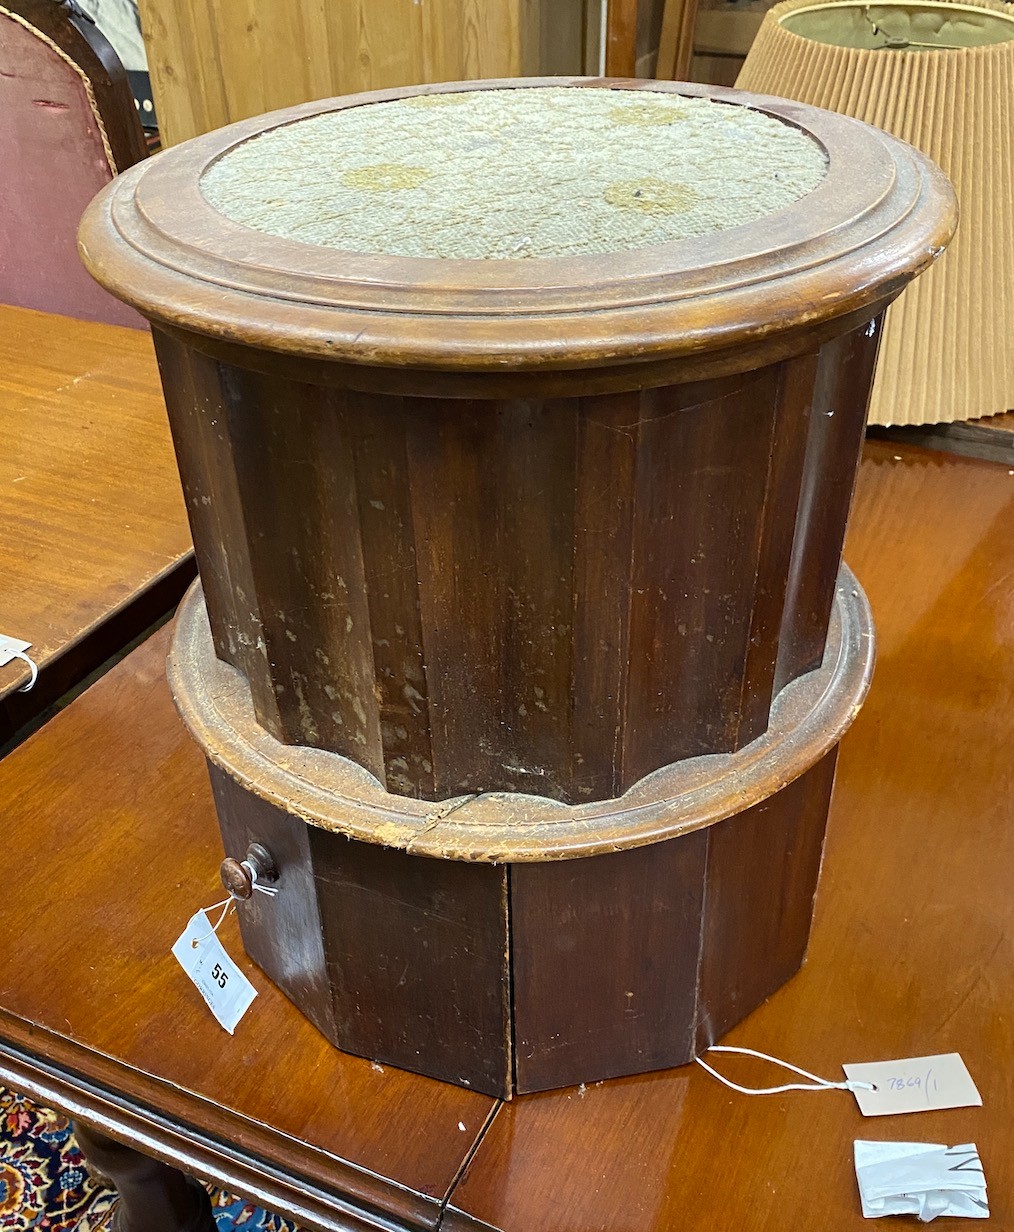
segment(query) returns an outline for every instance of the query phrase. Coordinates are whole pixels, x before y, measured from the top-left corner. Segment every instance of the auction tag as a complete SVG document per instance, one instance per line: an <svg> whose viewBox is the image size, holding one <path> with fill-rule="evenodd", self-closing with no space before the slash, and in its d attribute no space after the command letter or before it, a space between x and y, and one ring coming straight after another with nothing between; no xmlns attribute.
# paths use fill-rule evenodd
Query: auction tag
<svg viewBox="0 0 1014 1232"><path fill-rule="evenodd" d="M192 917L183 933L172 948L172 953L205 1000L222 1027L231 1034L257 994L256 990L230 958L215 933L205 911L201 909Z"/></svg>
<svg viewBox="0 0 1014 1232"><path fill-rule="evenodd" d="M854 1142L854 1159L864 1218L876 1218L887 1215L915 1215L924 1223L942 1215L983 1219L989 1217L985 1178L976 1147L972 1144L949 1147L938 1144L858 1141Z"/></svg>
<svg viewBox="0 0 1014 1232"><path fill-rule="evenodd" d="M31 643L0 634L0 667L4 666L18 658L31 648Z"/></svg>
<svg viewBox="0 0 1014 1232"><path fill-rule="evenodd" d="M875 1090L858 1089L853 1092L863 1116L874 1116L982 1105L982 1099L960 1055L956 1053L880 1062L846 1064L842 1067L849 1080L873 1083Z"/></svg>

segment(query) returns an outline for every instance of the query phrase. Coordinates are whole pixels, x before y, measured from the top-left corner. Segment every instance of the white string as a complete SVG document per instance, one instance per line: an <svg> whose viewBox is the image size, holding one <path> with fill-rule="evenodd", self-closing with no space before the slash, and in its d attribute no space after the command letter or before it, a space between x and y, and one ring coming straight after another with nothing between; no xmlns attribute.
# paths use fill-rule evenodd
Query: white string
<svg viewBox="0 0 1014 1232"><path fill-rule="evenodd" d="M272 897L278 894L278 888L260 883L256 866L248 860L241 861L241 867L245 869L250 877L252 885L254 891L258 891ZM237 895L230 893L233 898L237 898Z"/></svg>
<svg viewBox="0 0 1014 1232"><path fill-rule="evenodd" d="M37 681L38 673L38 667L34 660L26 653L22 651L11 651L12 657L22 660L28 665L31 670L31 678L29 682L17 690L19 692L26 692L31 690Z"/></svg>
<svg viewBox="0 0 1014 1232"><path fill-rule="evenodd" d="M236 893L231 891L226 899L216 903L204 910L206 914L214 911L220 907L223 909L217 921L212 927L210 932L201 937L191 940L192 948L196 949L204 941L215 935L231 911L235 909L237 902L242 901ZM249 873L254 888L270 896L276 895L279 890L275 887L258 884L258 875L256 867L249 861L243 860L240 865Z"/></svg>
<svg viewBox="0 0 1014 1232"><path fill-rule="evenodd" d="M875 1084L856 1080L833 1082L790 1063L752 1049L743 1047L713 1045L708 1051L746 1055L763 1060L812 1080L806 1084L793 1083L765 1088L748 1088L733 1082L716 1071L700 1057L696 1058L698 1064L726 1087L747 1095L766 1095L792 1091L855 1090L876 1090Z"/></svg>
<svg viewBox="0 0 1014 1232"><path fill-rule="evenodd" d="M201 943L217 933L230 911L235 907L235 898L231 895L226 899L221 901L205 909L205 913L213 911L220 907L224 908L218 920L213 926L210 932L203 936L192 940L192 948L196 949Z"/></svg>

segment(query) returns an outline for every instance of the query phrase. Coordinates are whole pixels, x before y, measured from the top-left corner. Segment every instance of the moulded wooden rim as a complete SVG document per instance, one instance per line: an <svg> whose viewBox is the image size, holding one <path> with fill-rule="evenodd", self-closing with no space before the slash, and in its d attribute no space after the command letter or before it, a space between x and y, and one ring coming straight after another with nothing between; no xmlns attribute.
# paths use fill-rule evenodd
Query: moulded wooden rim
<svg viewBox="0 0 1014 1232"><path fill-rule="evenodd" d="M314 102L243 121L173 148L119 177L92 202L80 226L81 257L97 280L162 326L271 351L360 365L494 373L543 367L570 369L695 356L812 328L892 298L941 252L955 229L956 205L950 185L936 166L910 146L856 120L785 100L684 83L545 78L431 85ZM204 170L229 150L262 132L328 111L427 93L551 86L670 92L750 107L801 129L821 145L829 161L827 176L815 190L781 212L705 237L621 252L580 257L498 261L395 257L347 252L264 234L230 220L212 207L198 187Z"/></svg>
<svg viewBox="0 0 1014 1232"><path fill-rule="evenodd" d="M493 863L532 862L588 856L659 842L707 826L757 804L805 772L838 742L855 717L869 688L874 658L873 624L867 600L851 571L842 566L822 666L783 688L775 700L767 732L739 752L682 760L651 773L618 798L573 806L529 794L497 792L460 796L437 803L391 794L360 765L332 752L280 743L257 724L246 677L216 657L200 582L191 587L177 614L168 664L169 686L182 717L208 759L253 793L313 825L363 841L401 849L423 856Z"/></svg>

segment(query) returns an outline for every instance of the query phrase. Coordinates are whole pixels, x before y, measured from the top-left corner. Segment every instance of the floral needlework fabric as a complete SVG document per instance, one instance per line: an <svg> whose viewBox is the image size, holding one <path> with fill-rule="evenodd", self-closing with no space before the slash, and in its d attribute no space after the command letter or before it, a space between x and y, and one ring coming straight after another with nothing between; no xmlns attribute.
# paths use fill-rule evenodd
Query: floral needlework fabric
<svg viewBox="0 0 1014 1232"><path fill-rule="evenodd" d="M116 1203L115 1192L91 1180L68 1119L0 1086L0 1232L108 1232ZM218 1232L300 1232L290 1221L214 1188L210 1191Z"/></svg>
<svg viewBox="0 0 1014 1232"><path fill-rule="evenodd" d="M116 1195L90 1181L68 1120L8 1090L0 1089L0 1228L5 1232L25 1232L38 1229L53 1232L97 1232L114 1204Z"/></svg>
<svg viewBox="0 0 1014 1232"><path fill-rule="evenodd" d="M221 1191L217 1191L212 1193L212 1200L218 1232L299 1232L291 1222L254 1205Z"/></svg>

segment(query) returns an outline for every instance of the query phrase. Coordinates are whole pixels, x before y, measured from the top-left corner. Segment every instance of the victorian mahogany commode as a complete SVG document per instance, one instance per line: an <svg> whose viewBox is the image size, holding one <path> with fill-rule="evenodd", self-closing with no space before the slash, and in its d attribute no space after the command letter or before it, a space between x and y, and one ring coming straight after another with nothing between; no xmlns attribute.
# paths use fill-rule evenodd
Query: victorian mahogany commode
<svg viewBox="0 0 1014 1232"><path fill-rule="evenodd" d="M208 759L246 950L338 1047L501 1096L680 1064L706 1048L799 968L807 943L838 743L864 698L874 657L869 608L840 557L884 308L944 247L955 225L954 197L940 171L910 147L856 121L793 103L686 84L555 80L454 84L320 101L238 124L177 147L123 175L89 207L79 242L92 274L151 319L202 578L178 614L169 671L176 704ZM274 881L275 896L251 893L254 878Z"/></svg>

